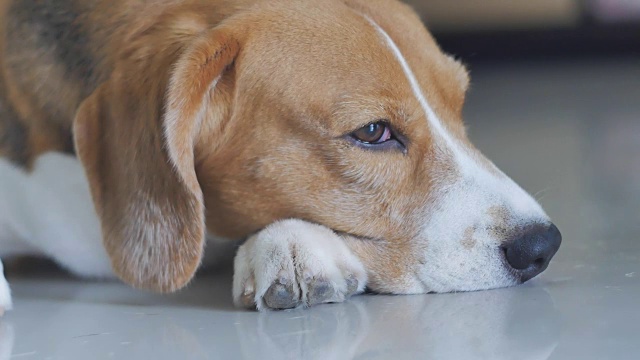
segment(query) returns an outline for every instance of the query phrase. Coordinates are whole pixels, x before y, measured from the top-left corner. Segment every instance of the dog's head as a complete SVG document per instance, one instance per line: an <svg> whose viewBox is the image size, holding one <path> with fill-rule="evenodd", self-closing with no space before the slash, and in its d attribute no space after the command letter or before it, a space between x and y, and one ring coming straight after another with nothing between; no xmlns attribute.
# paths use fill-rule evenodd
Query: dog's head
<svg viewBox="0 0 640 360"><path fill-rule="evenodd" d="M440 51L414 12L396 1L330 0L318 2L272 1L246 8L209 30L207 9L193 8L165 16L162 21L141 30L118 55L112 76L82 106L74 123L78 153L87 171L108 250L117 273L130 284L166 291L181 288L192 276L202 255L205 229L223 237L241 238L281 218L298 218L324 225L338 232L368 267L371 289L384 292L405 293L475 290L512 285L527 280L544 270L560 244L560 234L536 201L486 159L467 139L461 115L468 79L465 67Z"/></svg>

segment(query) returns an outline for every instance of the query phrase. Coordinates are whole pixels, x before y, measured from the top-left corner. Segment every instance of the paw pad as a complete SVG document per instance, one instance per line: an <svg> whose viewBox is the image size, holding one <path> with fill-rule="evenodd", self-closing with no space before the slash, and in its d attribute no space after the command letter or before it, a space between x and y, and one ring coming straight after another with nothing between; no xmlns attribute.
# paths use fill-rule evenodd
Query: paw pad
<svg viewBox="0 0 640 360"><path fill-rule="evenodd" d="M299 301L294 291L292 282L280 279L271 285L263 297L266 304L269 308L276 309L284 309L293 308L298 305Z"/></svg>
<svg viewBox="0 0 640 360"><path fill-rule="evenodd" d="M307 284L308 288L308 293L307 293L309 305L313 305L328 302L334 298L335 294L335 290L333 286L327 280L323 279L313 279Z"/></svg>

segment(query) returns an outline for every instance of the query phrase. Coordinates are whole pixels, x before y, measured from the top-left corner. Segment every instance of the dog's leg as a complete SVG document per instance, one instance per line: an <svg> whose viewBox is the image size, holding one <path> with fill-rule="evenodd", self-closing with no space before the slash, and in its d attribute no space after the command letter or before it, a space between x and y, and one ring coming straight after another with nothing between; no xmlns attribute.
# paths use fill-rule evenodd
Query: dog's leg
<svg viewBox="0 0 640 360"><path fill-rule="evenodd" d="M343 242L341 238L328 228L299 220L287 220L275 223L248 239L246 243L240 247L235 259L233 290L234 303L238 306L249 307L256 307L260 310L267 309L280 309L314 305L319 303L340 302L352 295L363 291L366 284L366 273L362 264Z"/></svg>
<svg viewBox="0 0 640 360"><path fill-rule="evenodd" d="M0 259L24 255L44 256L53 259L66 268L79 275L104 277L112 274L108 258L102 246L98 220L94 212L88 188L81 166L75 157L58 153L50 153L37 158L32 170L28 171L5 158L0 158ZM9 287L0 267L0 313L11 308L11 299Z"/></svg>
<svg viewBox="0 0 640 360"><path fill-rule="evenodd" d="M12 308L12 302L10 288L8 283L4 275L4 271L3 266L0 260L0 316L4 314L4 312Z"/></svg>
<svg viewBox="0 0 640 360"><path fill-rule="evenodd" d="M21 188L25 178L24 171L12 162L6 157L0 157L0 259L5 259L12 256L19 255L35 254L38 252L25 241L26 228L23 225L22 221L26 213L26 208L22 199L22 193ZM0 262L0 316L6 311L11 309L12 302L10 288L5 277L1 260Z"/></svg>
<svg viewBox="0 0 640 360"><path fill-rule="evenodd" d="M78 275L92 277L113 277L109 259L102 245L99 221L93 207L87 181L79 161L73 156L60 153L47 153L37 158L31 171L27 171L0 158L0 256L29 255L44 256L54 260L65 268Z"/></svg>

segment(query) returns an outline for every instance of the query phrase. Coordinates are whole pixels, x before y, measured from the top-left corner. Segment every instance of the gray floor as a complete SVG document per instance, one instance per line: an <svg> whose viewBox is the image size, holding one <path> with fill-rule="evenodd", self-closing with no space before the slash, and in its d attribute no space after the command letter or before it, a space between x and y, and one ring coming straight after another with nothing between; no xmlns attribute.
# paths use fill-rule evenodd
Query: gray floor
<svg viewBox="0 0 640 360"><path fill-rule="evenodd" d="M509 289L471 293L415 296L359 296L344 304L326 305L306 310L260 313L233 310L230 299L230 276L201 276L189 289L175 296L158 296L135 291L120 284L83 282L48 272L8 274L14 290L15 309L0 321L0 358L47 359L252 359L256 358L299 359L640 359L640 64L639 59L569 62L475 69L466 115L473 140L502 168L540 200L563 233L565 242L547 272L525 285Z"/></svg>

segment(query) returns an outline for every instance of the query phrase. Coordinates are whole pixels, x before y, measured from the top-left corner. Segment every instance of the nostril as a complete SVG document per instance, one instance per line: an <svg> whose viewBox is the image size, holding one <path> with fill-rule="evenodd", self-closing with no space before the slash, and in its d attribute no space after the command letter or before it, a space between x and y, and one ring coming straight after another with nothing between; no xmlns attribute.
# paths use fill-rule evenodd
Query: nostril
<svg viewBox="0 0 640 360"><path fill-rule="evenodd" d="M534 277L546 269L551 259L557 251L561 242L561 236L559 231L556 226L552 224L548 227L540 225L534 226L529 228L523 232L513 241L504 248L505 255L508 263L513 268L521 271L522 280L525 281Z"/></svg>

